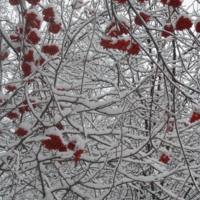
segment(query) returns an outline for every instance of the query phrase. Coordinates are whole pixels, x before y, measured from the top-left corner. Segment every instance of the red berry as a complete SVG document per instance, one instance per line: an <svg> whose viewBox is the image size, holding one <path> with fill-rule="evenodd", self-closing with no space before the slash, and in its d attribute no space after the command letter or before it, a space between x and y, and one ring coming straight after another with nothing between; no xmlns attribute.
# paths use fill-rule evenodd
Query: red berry
<svg viewBox="0 0 200 200"><path fill-rule="evenodd" d="M140 15L142 19L146 22L149 22L150 21L150 17L152 16L146 14L142 12L141 11ZM134 20L137 25L142 26L143 26L143 25L141 21L138 17L135 17L135 20Z"/></svg>
<svg viewBox="0 0 200 200"><path fill-rule="evenodd" d="M186 29L190 29L192 27L192 23L191 19L187 18L189 17L180 16L176 23L176 30L182 31L182 30Z"/></svg>

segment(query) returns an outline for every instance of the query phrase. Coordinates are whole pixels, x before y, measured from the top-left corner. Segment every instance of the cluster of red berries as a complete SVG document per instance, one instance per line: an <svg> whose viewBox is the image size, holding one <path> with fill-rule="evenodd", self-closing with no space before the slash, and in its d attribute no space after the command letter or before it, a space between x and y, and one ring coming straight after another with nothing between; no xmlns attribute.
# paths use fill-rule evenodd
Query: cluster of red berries
<svg viewBox="0 0 200 200"><path fill-rule="evenodd" d="M192 123L200 119L200 113L198 112L193 112L193 113L190 119L190 123Z"/></svg>
<svg viewBox="0 0 200 200"><path fill-rule="evenodd" d="M196 32L200 33L200 22L196 24L195 28Z"/></svg>
<svg viewBox="0 0 200 200"><path fill-rule="evenodd" d="M52 7L49 7L45 8L42 12L42 13L44 16L43 17L44 21L49 22L53 22L55 17L55 15L54 8Z"/></svg>
<svg viewBox="0 0 200 200"><path fill-rule="evenodd" d="M115 1L122 4L127 2L125 1L127 0L113 0Z"/></svg>
<svg viewBox="0 0 200 200"><path fill-rule="evenodd" d="M174 129L171 128L173 127L169 125L166 130L170 132Z"/></svg>
<svg viewBox="0 0 200 200"><path fill-rule="evenodd" d="M22 104L27 106L21 107L19 108L19 112L22 113L26 112L30 112L30 110L28 106L26 105L28 105L27 100L25 100L22 102ZM32 103L35 103L35 100L30 99L29 101ZM34 109L35 108L38 106L35 104L32 105Z"/></svg>
<svg viewBox="0 0 200 200"><path fill-rule="evenodd" d="M41 1L39 0L25 0L30 4L31 4L35 6Z"/></svg>
<svg viewBox="0 0 200 200"><path fill-rule="evenodd" d="M191 19L189 19L189 18L184 16L180 16L176 23L176 30L182 31L182 30L186 29L190 29L192 26L193 25Z"/></svg>
<svg viewBox="0 0 200 200"><path fill-rule="evenodd" d="M4 88L6 89L7 89L7 90L12 92L16 90L18 88L16 86L8 85Z"/></svg>
<svg viewBox="0 0 200 200"><path fill-rule="evenodd" d="M34 62L34 51L33 50L29 50L27 54L24 54L23 58L25 62Z"/></svg>
<svg viewBox="0 0 200 200"><path fill-rule="evenodd" d="M74 154L75 158L74 156L74 162L77 162L81 160L80 158L82 153L83 155L84 151L85 150L77 150ZM70 142L67 146L67 148L73 151L74 151L76 145L76 141L74 141Z"/></svg>
<svg viewBox="0 0 200 200"><path fill-rule="evenodd" d="M35 45L38 44L38 43L40 40L41 39L36 32L36 31L33 30L28 34L26 42L31 43Z"/></svg>
<svg viewBox="0 0 200 200"><path fill-rule="evenodd" d="M141 17L146 23L150 21L150 18L151 16L142 12L141 11L139 15L141 16ZM143 26L143 25L141 21L138 17L135 17L134 22L135 20L135 24L137 24L139 26Z"/></svg>
<svg viewBox="0 0 200 200"><path fill-rule="evenodd" d="M62 23L57 19L56 20L56 15L53 7L49 7L45 8L42 12L44 16L43 17L44 21L48 22L49 24L49 26L48 31L52 33L56 34L62 29L61 25L62 27Z"/></svg>
<svg viewBox="0 0 200 200"><path fill-rule="evenodd" d="M74 162L77 162L81 160L80 158L82 153L83 155L84 151L85 150L77 150L74 154Z"/></svg>
<svg viewBox="0 0 200 200"><path fill-rule="evenodd" d="M53 22L49 24L49 26L48 31L52 33L57 34L59 31L60 33L61 28L62 30L62 26L61 22L57 22L55 19Z"/></svg>
<svg viewBox="0 0 200 200"><path fill-rule="evenodd" d="M12 112L8 113L7 117L10 119L14 119L19 117L19 116L18 112L14 111L10 111Z"/></svg>
<svg viewBox="0 0 200 200"><path fill-rule="evenodd" d="M56 126L59 130L63 130L63 127L61 123L57 124Z"/></svg>
<svg viewBox="0 0 200 200"><path fill-rule="evenodd" d="M38 66L38 65L41 66L45 61L45 59L44 58L40 58L40 59L35 61L35 65Z"/></svg>
<svg viewBox="0 0 200 200"><path fill-rule="evenodd" d="M51 139L46 140L42 140L41 142L44 147L49 150L52 150L65 151L63 150L67 151L67 148L63 143L60 137L56 135L45 135L47 136L51 138Z"/></svg>
<svg viewBox="0 0 200 200"><path fill-rule="evenodd" d="M103 46L104 49L116 49L124 51L126 51L128 46L130 45L130 40L127 40L127 41L123 39L119 40L118 40L115 42L114 42L111 40L109 40L101 38L101 40L100 45Z"/></svg>
<svg viewBox="0 0 200 200"><path fill-rule="evenodd" d="M138 55L140 51L140 46L138 44L134 43L132 43L130 47L130 48L127 49L128 54L131 55Z"/></svg>
<svg viewBox="0 0 200 200"><path fill-rule="evenodd" d="M169 32L174 33L174 29L173 29L172 25L165 25L163 29ZM162 32L162 36L166 38L170 36L170 34L165 32Z"/></svg>
<svg viewBox="0 0 200 200"><path fill-rule="evenodd" d="M9 53L7 52L3 52L5 53L1 53L0 56L0 60L3 61L8 57Z"/></svg>
<svg viewBox="0 0 200 200"><path fill-rule="evenodd" d="M138 0L138 2L143 3L146 1L149 1L147 0Z"/></svg>
<svg viewBox="0 0 200 200"><path fill-rule="evenodd" d="M111 37L117 37L124 34L128 34L128 31L126 30L127 29L130 30L130 27L125 24L125 22L120 22L124 25L118 24L117 24L114 22L112 22L110 26L107 28L106 33L109 33L107 34ZM125 26L126 28L125 30Z"/></svg>
<svg viewBox="0 0 200 200"><path fill-rule="evenodd" d="M180 0L161 0L161 4L162 2L165 6L166 5L176 8L181 6L182 5L182 1Z"/></svg>
<svg viewBox="0 0 200 200"><path fill-rule="evenodd" d="M166 130L171 132L173 129L171 125L173 122L174 121L169 121L169 125L168 125Z"/></svg>
<svg viewBox="0 0 200 200"><path fill-rule="evenodd" d="M69 149L73 152L76 146L76 141L69 142L67 145L64 145L61 138L59 136L55 135L45 135L47 136L51 138L51 139L41 141L42 144L46 149L51 150L57 150L61 152L66 152L68 148ZM78 151L74 152L74 162L77 162L81 160L80 158L82 153L83 155L84 151L85 150L76 150Z"/></svg>
<svg viewBox="0 0 200 200"><path fill-rule="evenodd" d="M10 39L14 42L20 42L21 40L20 36L16 35L10 35Z"/></svg>
<svg viewBox="0 0 200 200"><path fill-rule="evenodd" d="M32 72L32 70L31 65L25 62L23 63L22 63L21 67L24 74L24 78L25 77L29 76Z"/></svg>
<svg viewBox="0 0 200 200"><path fill-rule="evenodd" d="M66 89L64 88L59 88L56 90L61 91L66 91Z"/></svg>
<svg viewBox="0 0 200 200"><path fill-rule="evenodd" d="M166 162L170 161L170 159L168 155L164 153L163 153L160 158L159 161L164 163L168 163Z"/></svg>
<svg viewBox="0 0 200 200"><path fill-rule="evenodd" d="M23 128L20 127L13 133L20 137L21 135L21 137L25 136L28 132L28 130L26 130Z"/></svg>
<svg viewBox="0 0 200 200"><path fill-rule="evenodd" d="M19 0L9 0L9 3L14 6L17 5L21 4L20 3Z"/></svg>
<svg viewBox="0 0 200 200"><path fill-rule="evenodd" d="M44 45L42 48L42 52L46 53L44 54L54 55L59 52L59 50L58 46L54 45Z"/></svg>
<svg viewBox="0 0 200 200"><path fill-rule="evenodd" d="M40 29L41 25L41 21L38 19L38 15L37 14L33 12L28 12L30 13L26 13L25 16L26 21L25 28L25 32L27 35L30 31L30 27L33 28Z"/></svg>
<svg viewBox="0 0 200 200"><path fill-rule="evenodd" d="M200 18L197 18L194 23L195 24L195 28L196 32L200 33Z"/></svg>
<svg viewBox="0 0 200 200"><path fill-rule="evenodd" d="M103 46L104 49L116 49L124 51L127 51L129 55L137 55L139 53L140 49L139 45L135 43L130 44L130 40L123 40L125 39L118 40L115 42L111 41L113 40L107 39L109 40L101 38L101 40L100 45ZM130 49L129 47L130 45Z"/></svg>

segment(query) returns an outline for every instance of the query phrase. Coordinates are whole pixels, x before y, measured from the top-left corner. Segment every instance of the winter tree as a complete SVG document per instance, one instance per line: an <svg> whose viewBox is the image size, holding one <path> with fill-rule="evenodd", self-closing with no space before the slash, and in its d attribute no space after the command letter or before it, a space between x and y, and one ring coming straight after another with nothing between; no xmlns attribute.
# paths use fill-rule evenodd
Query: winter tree
<svg viewBox="0 0 200 200"><path fill-rule="evenodd" d="M1 0L0 35L0 177L0 199L9 200L95 200L153 200L170 199L183 200L200 199L200 71L200 0L185 1L177 0L35 0Z"/></svg>

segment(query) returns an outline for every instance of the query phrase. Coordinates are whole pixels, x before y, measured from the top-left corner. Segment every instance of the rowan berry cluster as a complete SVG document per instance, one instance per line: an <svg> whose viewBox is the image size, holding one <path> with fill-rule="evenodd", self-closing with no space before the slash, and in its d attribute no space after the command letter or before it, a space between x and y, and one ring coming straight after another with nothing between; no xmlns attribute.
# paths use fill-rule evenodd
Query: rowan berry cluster
<svg viewBox="0 0 200 200"><path fill-rule="evenodd" d="M48 22L49 24L49 26L48 31L52 33L57 34L62 28L62 24L61 22L56 15L56 13L54 7L49 6L42 11L42 12L44 16L43 17L44 21Z"/></svg>
<svg viewBox="0 0 200 200"><path fill-rule="evenodd" d="M9 0L9 3L14 6L17 5L21 4L20 3L19 0Z"/></svg>
<svg viewBox="0 0 200 200"><path fill-rule="evenodd" d="M29 76L32 72L31 65L25 62L23 64L22 62L21 68L24 74L24 78L25 77Z"/></svg>
<svg viewBox="0 0 200 200"><path fill-rule="evenodd" d="M10 35L10 39L14 42L21 42L21 40L20 36L16 35Z"/></svg>
<svg viewBox="0 0 200 200"><path fill-rule="evenodd" d="M33 50L29 50L27 54L24 54L23 58L25 62L34 62L34 51Z"/></svg>
<svg viewBox="0 0 200 200"><path fill-rule="evenodd" d="M36 14L36 11L35 10L31 11L31 10L25 14L26 23L25 26L25 32L27 35L30 31L32 27L33 28L40 29L41 25L41 21L38 16L40 15Z"/></svg>
<svg viewBox="0 0 200 200"><path fill-rule="evenodd" d="M139 45L135 43L131 43L130 45L130 40L119 39L119 40L113 42L112 40L108 39L109 40L102 38L101 39L100 45L103 46L104 49L116 49L124 51L127 51L129 55L137 55L139 53L140 49Z"/></svg>
<svg viewBox="0 0 200 200"><path fill-rule="evenodd" d="M31 4L35 6L41 1L39 0L25 0L30 4Z"/></svg>
<svg viewBox="0 0 200 200"><path fill-rule="evenodd" d="M42 48L42 52L46 53L44 54L54 55L59 52L59 50L58 46L54 45L44 45Z"/></svg>
<svg viewBox="0 0 200 200"><path fill-rule="evenodd" d="M196 19L194 23L196 32L200 33L200 17Z"/></svg>
<svg viewBox="0 0 200 200"><path fill-rule="evenodd" d="M10 111L12 112L8 113L7 117L10 119L14 119L19 117L19 113L16 111Z"/></svg>
<svg viewBox="0 0 200 200"><path fill-rule="evenodd" d="M0 60L3 61L8 57L9 53L7 52L3 52L5 53L1 53L0 56Z"/></svg>
<svg viewBox="0 0 200 200"><path fill-rule="evenodd" d="M138 0L138 2L143 3L146 1L149 1L147 0Z"/></svg>
<svg viewBox="0 0 200 200"><path fill-rule="evenodd" d="M82 153L83 155L84 151L85 150L77 150L74 154L75 158L74 156L74 162L77 162L81 160L80 158Z"/></svg>
<svg viewBox="0 0 200 200"><path fill-rule="evenodd" d="M30 112L30 109L28 105L27 100L25 100L22 102L22 104L27 106L21 107L19 108L19 112L22 113L26 112ZM29 101L32 103L35 103L35 100L30 99ZM34 109L35 108L38 106L35 104L32 105Z"/></svg>
<svg viewBox="0 0 200 200"><path fill-rule="evenodd" d="M46 149L51 150L57 150L61 152L66 152L67 150L68 149L72 151L74 151L76 146L77 141L72 141L70 142L66 145L65 145L60 137L56 135L47 135L49 134L45 135L51 138L51 139L41 141L42 144ZM73 155L74 155L74 162L77 162L81 160L80 158L82 153L83 155L84 151L85 150L80 149L75 151Z"/></svg>
<svg viewBox="0 0 200 200"><path fill-rule="evenodd" d="M176 8L181 6L182 5L182 1L180 0L161 0L161 4L162 2L165 6L166 5Z"/></svg>
<svg viewBox="0 0 200 200"><path fill-rule="evenodd" d="M190 123L192 123L199 120L200 118L200 113L198 112L193 112L193 113L190 119Z"/></svg>
<svg viewBox="0 0 200 200"><path fill-rule="evenodd" d="M4 88L6 89L7 89L7 90L12 92L16 90L18 88L16 86L8 85Z"/></svg>
<svg viewBox="0 0 200 200"><path fill-rule="evenodd" d="M51 135L47 135L45 136L52 138L47 140L42 140L41 142L44 147L49 150L58 150L58 152L60 148L63 152L63 149L65 149L65 146L62 141L60 137L56 135L53 135L49 134ZM67 148L66 149L67 151Z"/></svg>
<svg viewBox="0 0 200 200"><path fill-rule="evenodd" d="M35 45L38 44L38 43L40 40L41 39L38 34L37 29L30 31L27 37L27 38L26 42L31 43Z"/></svg>
<svg viewBox="0 0 200 200"><path fill-rule="evenodd" d="M45 59L44 58L40 58L40 59L35 61L35 65L38 66L38 65L41 66L45 61Z"/></svg>
<svg viewBox="0 0 200 200"><path fill-rule="evenodd" d="M163 153L160 158L159 161L165 163L169 162L170 160L169 156L167 154Z"/></svg>
<svg viewBox="0 0 200 200"><path fill-rule="evenodd" d="M165 25L163 29L169 32L174 33L174 29L173 29L172 25ZM166 38L170 36L170 34L165 32L162 32L162 36Z"/></svg>
<svg viewBox="0 0 200 200"><path fill-rule="evenodd" d="M56 126L59 130L63 130L63 127L61 123L57 124Z"/></svg>
<svg viewBox="0 0 200 200"><path fill-rule="evenodd" d="M126 3L126 0L113 0L121 4Z"/></svg>
<svg viewBox="0 0 200 200"><path fill-rule="evenodd" d="M191 19L189 19L189 18L184 16L180 16L176 23L176 30L182 31L182 30L186 29L190 29L192 26L193 25Z"/></svg>
<svg viewBox="0 0 200 200"><path fill-rule="evenodd" d="M200 33L200 22L196 24L195 28L196 32Z"/></svg>
<svg viewBox="0 0 200 200"><path fill-rule="evenodd" d="M140 12L139 16L140 14L140 16L146 23L150 21L150 19L151 15L149 15L143 12ZM138 18L140 17L135 17L134 21L136 25L137 24L139 26L143 26L143 25L140 19Z"/></svg>
<svg viewBox="0 0 200 200"><path fill-rule="evenodd" d="M130 27L126 25L126 24L125 22L121 22L122 24L117 23L117 24L114 22L112 22L110 26L107 28L106 33L111 37L117 37L124 34L128 34L128 31L126 29L130 30Z"/></svg>
<svg viewBox="0 0 200 200"><path fill-rule="evenodd" d="M28 130L23 129L25 128L20 127L13 133L20 137L21 135L21 137L25 136L28 132Z"/></svg>

